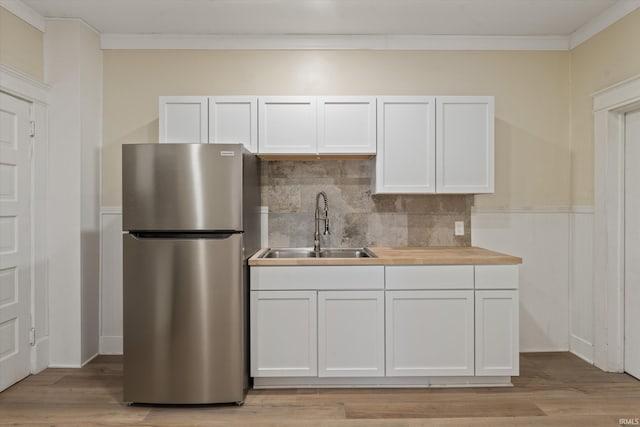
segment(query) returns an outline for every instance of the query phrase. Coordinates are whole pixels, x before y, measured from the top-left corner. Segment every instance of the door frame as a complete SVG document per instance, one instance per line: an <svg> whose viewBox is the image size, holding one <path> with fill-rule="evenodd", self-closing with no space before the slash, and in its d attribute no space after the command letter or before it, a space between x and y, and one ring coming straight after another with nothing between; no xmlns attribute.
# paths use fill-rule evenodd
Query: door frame
<svg viewBox="0 0 640 427"><path fill-rule="evenodd" d="M594 364L605 371L624 372L624 190L624 155L625 113L640 109L640 75L597 92L593 94L594 130L594 180L593 279L594 305L593 309L594 343Z"/></svg>
<svg viewBox="0 0 640 427"><path fill-rule="evenodd" d="M37 327L35 334L35 342L31 345L30 358L30 370L32 374L42 371L49 365L49 332L48 309L48 263L47 232L48 228L47 207L48 142L48 119L47 110L50 87L28 75L0 64L0 91L30 103L30 119L36 123L35 135L32 139L31 174L31 242L30 265L31 287L31 327Z"/></svg>

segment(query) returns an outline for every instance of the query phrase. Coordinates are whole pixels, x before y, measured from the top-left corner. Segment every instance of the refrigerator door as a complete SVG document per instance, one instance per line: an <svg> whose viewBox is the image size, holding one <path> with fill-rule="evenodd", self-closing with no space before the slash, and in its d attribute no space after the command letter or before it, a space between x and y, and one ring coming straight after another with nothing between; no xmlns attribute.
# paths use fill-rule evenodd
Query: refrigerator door
<svg viewBox="0 0 640 427"><path fill-rule="evenodd" d="M126 233L124 237L124 401L141 403L186 404L237 402L244 400L248 379L246 375L246 284L242 254L243 234L231 234L219 239L198 239L138 238Z"/></svg>
<svg viewBox="0 0 640 427"><path fill-rule="evenodd" d="M126 144L122 146L123 162L123 229L131 231L149 231L242 230L243 146L239 144Z"/></svg>

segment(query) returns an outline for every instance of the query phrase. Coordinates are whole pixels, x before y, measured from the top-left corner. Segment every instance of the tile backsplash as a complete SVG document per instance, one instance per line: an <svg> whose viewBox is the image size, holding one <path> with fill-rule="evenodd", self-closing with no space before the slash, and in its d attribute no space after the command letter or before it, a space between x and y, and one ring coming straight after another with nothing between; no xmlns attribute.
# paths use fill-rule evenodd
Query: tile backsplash
<svg viewBox="0 0 640 427"><path fill-rule="evenodd" d="M320 238L323 247L398 246L470 246L470 213L473 202L473 195L372 195L372 186L376 160L350 160L291 161L287 160L262 161L262 186L261 190L262 204L269 208L268 225L269 247L313 247L314 218L316 195L319 191L325 191L328 197L331 234ZM465 221L465 236L454 236L454 221Z"/></svg>

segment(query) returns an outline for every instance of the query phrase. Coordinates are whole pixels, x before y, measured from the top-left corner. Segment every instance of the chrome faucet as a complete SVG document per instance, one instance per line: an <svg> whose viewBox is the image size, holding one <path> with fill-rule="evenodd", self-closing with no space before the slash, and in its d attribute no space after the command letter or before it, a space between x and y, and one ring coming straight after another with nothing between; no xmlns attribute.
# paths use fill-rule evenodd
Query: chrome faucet
<svg viewBox="0 0 640 427"><path fill-rule="evenodd" d="M320 221L324 221L324 235L330 235L329 225L328 210L328 204L326 192L322 191L317 194L316 198L315 221L314 246L314 252L320 252ZM320 197L322 196L324 200L324 216L321 216L320 207Z"/></svg>

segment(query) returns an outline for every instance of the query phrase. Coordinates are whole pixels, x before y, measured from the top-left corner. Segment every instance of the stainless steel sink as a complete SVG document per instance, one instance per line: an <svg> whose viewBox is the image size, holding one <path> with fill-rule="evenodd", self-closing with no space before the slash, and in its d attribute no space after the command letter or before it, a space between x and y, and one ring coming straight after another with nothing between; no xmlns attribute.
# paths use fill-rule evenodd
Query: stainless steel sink
<svg viewBox="0 0 640 427"><path fill-rule="evenodd" d="M307 248L270 248L258 258L374 258L376 257L371 251L366 248L333 248L323 249L318 252L314 252L313 249Z"/></svg>

